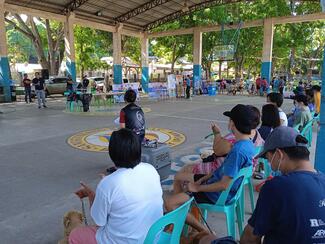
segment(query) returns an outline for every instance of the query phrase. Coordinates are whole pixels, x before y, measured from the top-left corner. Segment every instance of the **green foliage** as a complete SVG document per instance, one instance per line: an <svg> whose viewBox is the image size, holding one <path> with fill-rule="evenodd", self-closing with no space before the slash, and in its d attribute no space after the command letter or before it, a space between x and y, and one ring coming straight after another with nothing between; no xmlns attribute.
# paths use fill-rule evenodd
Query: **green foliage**
<svg viewBox="0 0 325 244"><path fill-rule="evenodd" d="M291 6L290 1L284 0L258 0L251 2L245 2L213 7L187 15L176 21L157 27L155 31L173 30L174 29L215 24L219 25L232 23L235 25L240 22L266 18L319 12L321 11L319 2L294 2ZM324 22L312 22L308 23L281 25L276 26L274 37L273 62L275 71L289 72L293 73L299 66L299 70L305 74L311 66L320 68L320 62L316 61L311 61L305 58L316 59L321 59L323 46L325 45ZM228 62L228 66L235 68L237 75L241 75L244 70L249 73L258 73L260 69L263 45L263 27L258 28L241 29L234 61ZM202 53L202 67L210 73L211 66L214 61L211 58L214 48L222 41L231 39L234 35L235 30L228 30L223 33L219 32L203 33ZM190 37L186 36L179 36L177 37L166 37L157 39L153 51L155 55L165 58L168 62L172 62L171 53L174 42L179 46L182 42L189 46ZM179 57L185 56L190 57L193 51L188 48L183 50L175 50ZM292 57L290 62L289 58L290 53ZM299 57L300 59L296 61L294 59Z"/></svg>
<svg viewBox="0 0 325 244"><path fill-rule="evenodd" d="M76 56L76 62L77 70L83 75L84 70L94 70L102 68L107 69L108 67L106 63L100 60L102 57L112 55L112 35L111 33L84 27L76 26L74 29L75 40Z"/></svg>
<svg viewBox="0 0 325 244"><path fill-rule="evenodd" d="M126 36L122 36L122 55L125 57L129 57L134 63L139 65L140 67L141 65L141 46L140 39L135 37Z"/></svg>
<svg viewBox="0 0 325 244"><path fill-rule="evenodd" d="M36 57L36 54L33 46L30 40L26 38L23 34L17 31L12 27L8 27L7 29L7 33L8 53L9 62L12 63L21 63L28 62L30 56L32 56Z"/></svg>

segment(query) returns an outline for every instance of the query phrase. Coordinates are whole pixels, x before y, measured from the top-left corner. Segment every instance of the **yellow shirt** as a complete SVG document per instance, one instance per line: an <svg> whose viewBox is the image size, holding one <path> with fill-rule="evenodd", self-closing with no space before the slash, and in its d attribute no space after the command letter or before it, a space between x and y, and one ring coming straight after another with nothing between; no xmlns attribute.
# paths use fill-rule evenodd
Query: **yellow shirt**
<svg viewBox="0 0 325 244"><path fill-rule="evenodd" d="M321 98L321 94L320 92L316 92L314 95L315 111L318 115L320 112Z"/></svg>

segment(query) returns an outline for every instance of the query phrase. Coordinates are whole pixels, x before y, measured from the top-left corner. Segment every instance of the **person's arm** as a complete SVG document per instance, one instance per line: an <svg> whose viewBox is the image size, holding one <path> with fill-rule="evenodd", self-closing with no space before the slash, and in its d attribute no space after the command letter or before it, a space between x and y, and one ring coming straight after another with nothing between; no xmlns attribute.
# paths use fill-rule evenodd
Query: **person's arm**
<svg viewBox="0 0 325 244"><path fill-rule="evenodd" d="M125 113L122 109L120 112L120 122L119 120L120 124L120 128L125 128Z"/></svg>
<svg viewBox="0 0 325 244"><path fill-rule="evenodd" d="M191 192L218 192L226 190L230 184L232 180L233 179L227 176L223 176L221 180L217 182L210 184L204 185L200 185L193 183L189 183L188 186L188 190Z"/></svg>
<svg viewBox="0 0 325 244"><path fill-rule="evenodd" d="M88 197L90 206L91 207L94 201L95 197L95 193L89 186L82 182L80 182L81 188L82 189L80 189L76 192L74 193L77 195L81 198Z"/></svg>
<svg viewBox="0 0 325 244"><path fill-rule="evenodd" d="M211 127L214 135L213 149L214 153L218 156L223 156L227 154L228 154L232 147L232 144L222 137L220 128L218 125L214 124L213 123Z"/></svg>
<svg viewBox="0 0 325 244"><path fill-rule="evenodd" d="M281 211L278 207L283 206L283 197L281 197L286 190L280 190L279 187L281 188L281 183L274 183L274 181L267 181L261 189L259 197L257 201L255 209L245 228L240 240L240 244L260 244L263 236L270 235L273 231L277 229L277 224L280 218L278 213Z"/></svg>
<svg viewBox="0 0 325 244"><path fill-rule="evenodd" d="M253 231L255 230L248 224L247 224L242 235L240 239L240 244L261 244L261 239L263 239L259 236L254 235Z"/></svg>
<svg viewBox="0 0 325 244"><path fill-rule="evenodd" d="M209 174L204 176L197 181L196 180L195 184L200 185L204 182L211 178L213 174L211 173Z"/></svg>
<svg viewBox="0 0 325 244"><path fill-rule="evenodd" d="M320 92L317 92L317 94L315 94L315 111L318 115L320 112L320 107L321 99Z"/></svg>

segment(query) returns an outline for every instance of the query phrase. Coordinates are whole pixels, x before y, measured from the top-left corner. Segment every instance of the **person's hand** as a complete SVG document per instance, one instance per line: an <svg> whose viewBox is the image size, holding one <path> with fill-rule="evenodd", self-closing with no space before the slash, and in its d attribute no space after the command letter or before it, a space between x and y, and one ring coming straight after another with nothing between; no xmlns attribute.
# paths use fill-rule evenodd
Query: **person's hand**
<svg viewBox="0 0 325 244"><path fill-rule="evenodd" d="M199 184L193 183L188 183L187 186L187 191L192 192L198 192Z"/></svg>
<svg viewBox="0 0 325 244"><path fill-rule="evenodd" d="M212 124L211 127L212 131L214 135L219 134L221 134L221 130L219 126L216 124Z"/></svg>
<svg viewBox="0 0 325 244"><path fill-rule="evenodd" d="M93 190L87 185L83 182L80 182L81 188L77 191L75 193L78 197L82 199L83 198L91 196L89 195L93 195L95 194Z"/></svg>

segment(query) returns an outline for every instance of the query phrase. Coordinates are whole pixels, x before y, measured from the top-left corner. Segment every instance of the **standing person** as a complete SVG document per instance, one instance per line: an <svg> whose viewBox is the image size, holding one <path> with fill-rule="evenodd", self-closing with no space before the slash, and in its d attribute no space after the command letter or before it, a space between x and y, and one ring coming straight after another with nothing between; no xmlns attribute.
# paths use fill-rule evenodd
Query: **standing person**
<svg viewBox="0 0 325 244"><path fill-rule="evenodd" d="M280 126L272 132L265 142L264 149L258 156L269 159L273 171L280 171L282 175L275 177L271 180L267 181L261 189L254 213L248 221L240 241L241 244L261 244L264 237L263 243L273 244L282 243L302 244L313 243L325 243L325 233L324 229L325 211L325 178L324 174L314 169L309 159L310 153L308 149L308 141L296 131L292 128Z"/></svg>
<svg viewBox="0 0 325 244"><path fill-rule="evenodd" d="M320 113L321 97L321 87L318 85L314 85L312 88L312 89L314 93L314 97L315 111L315 117Z"/></svg>
<svg viewBox="0 0 325 244"><path fill-rule="evenodd" d="M266 92L267 94L268 89L268 85L269 86L267 81L266 78L263 77L262 81L261 82L261 88L260 95L263 96Z"/></svg>
<svg viewBox="0 0 325 244"><path fill-rule="evenodd" d="M73 91L73 81L70 75L68 75L67 83L66 86L66 90L70 92L71 94Z"/></svg>
<svg viewBox="0 0 325 244"><path fill-rule="evenodd" d="M281 108L284 98L283 100L283 95L279 93L272 92L267 95L267 103L270 103L274 105L278 108L279 112L280 119L282 127L283 126L288 126L288 120L286 115Z"/></svg>
<svg viewBox="0 0 325 244"><path fill-rule="evenodd" d="M136 135L131 131L127 129L122 129L113 132L110 138L109 149L109 153L110 157L117 169L114 173L104 177L99 183L95 192L88 186L81 182L82 188L76 193L83 197L88 197L90 204L90 214L96 226L77 227L69 234L69 244L136 244L143 243L150 228L155 222L163 216L163 204L162 191L159 174L151 164L141 162L141 146Z"/></svg>
<svg viewBox="0 0 325 244"><path fill-rule="evenodd" d="M45 95L45 82L43 78L41 77L39 72L37 72L35 73L35 77L32 81L35 87L35 91L37 96L38 102L38 107L40 110L41 106L41 102L42 103L44 108L47 108L46 104Z"/></svg>
<svg viewBox="0 0 325 244"><path fill-rule="evenodd" d="M260 76L260 74L256 80L256 91L257 93L260 92L260 91L262 80Z"/></svg>
<svg viewBox="0 0 325 244"><path fill-rule="evenodd" d="M28 74L24 74L23 79L23 83L25 90L25 102L28 103L28 100L30 104L32 102L31 93L31 81L28 77Z"/></svg>
<svg viewBox="0 0 325 244"><path fill-rule="evenodd" d="M280 76L279 83L279 93L283 95L285 83L284 79L281 77Z"/></svg>
<svg viewBox="0 0 325 244"><path fill-rule="evenodd" d="M190 77L188 74L185 80L186 82L186 98L189 99L190 99L190 95L191 83Z"/></svg>
<svg viewBox="0 0 325 244"><path fill-rule="evenodd" d="M139 139L140 143L144 142L145 132L145 119L143 110L138 106L135 103L137 95L135 91L133 90L127 90L124 96L124 99L127 104L120 112L120 128L126 128L131 130L135 132Z"/></svg>

